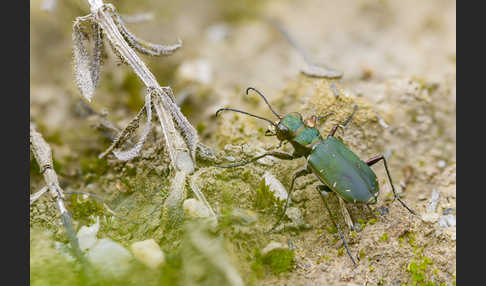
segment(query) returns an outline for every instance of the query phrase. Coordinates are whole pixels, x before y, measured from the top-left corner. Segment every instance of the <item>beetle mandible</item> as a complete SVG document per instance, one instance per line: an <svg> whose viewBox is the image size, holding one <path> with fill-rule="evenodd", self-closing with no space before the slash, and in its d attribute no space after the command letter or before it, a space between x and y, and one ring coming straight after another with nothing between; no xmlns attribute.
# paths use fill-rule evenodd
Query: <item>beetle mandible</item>
<svg viewBox="0 0 486 286"><path fill-rule="evenodd" d="M269 119L240 110L229 108L217 109L216 116L223 111L231 111L245 114L269 122L273 130L267 130L266 136L276 136L280 143L287 141L292 145L294 150L292 154L276 150L268 151L245 162L221 166L227 168L242 166L254 162L263 157L272 156L284 160L291 160L301 157L307 158L307 166L295 172L292 178L288 195L283 212L276 223L269 231L273 230L284 216L290 201L295 181L299 177L313 173L322 184L317 187L334 224L338 230L340 236L352 261L356 265L339 226L334 220L325 198L327 193L333 192L346 202L355 203L361 203L366 205L375 204L379 193L379 187L377 176L369 167L382 160L395 198L410 212L415 215L416 213L403 202L395 191L385 157L381 154L366 161L362 160L339 140L334 135L339 127L344 128L352 118L357 108L356 105L350 116L341 124L335 124L325 139L321 136L319 131L316 127L318 121L324 117L314 115L305 120L299 112L293 112L282 116L275 111L268 102L264 95L255 88L249 87L246 91L246 95L251 90L257 93L265 102L271 111L279 120L273 122Z"/></svg>

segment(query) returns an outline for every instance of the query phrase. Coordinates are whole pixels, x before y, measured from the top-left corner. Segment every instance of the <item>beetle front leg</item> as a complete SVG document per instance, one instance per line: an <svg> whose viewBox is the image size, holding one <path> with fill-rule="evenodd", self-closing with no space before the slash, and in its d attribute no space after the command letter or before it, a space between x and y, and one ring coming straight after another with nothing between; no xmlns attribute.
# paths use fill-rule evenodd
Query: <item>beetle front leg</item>
<svg viewBox="0 0 486 286"><path fill-rule="evenodd" d="M358 105L354 105L353 111L348 117L342 124L337 124L334 126L333 127L328 135L328 137L334 136L335 132L336 132L338 127L344 128L351 120L355 113L358 107Z"/></svg>
<svg viewBox="0 0 486 286"><path fill-rule="evenodd" d="M402 205L404 207L411 213L415 215L416 215L416 212L411 209L400 199L395 190L391 177L387 164L387 162L384 156L382 155L378 155L366 161L367 166L371 166L378 162L378 161L383 160L385 168L394 196Z"/></svg>
<svg viewBox="0 0 486 286"><path fill-rule="evenodd" d="M337 229L340 237L343 242L344 245L348 255L356 268L357 264L352 256L347 243L341 230L339 226L339 225L334 218L334 216L331 211L328 205L325 197L330 193L333 191L328 187L324 185L318 185L317 188L318 192L319 192L327 210L333 223Z"/></svg>
<svg viewBox="0 0 486 286"><path fill-rule="evenodd" d="M284 216L285 214L291 199L291 196L293 189L295 181L298 177L304 176L311 173L311 172L312 171L307 168L303 168L296 172L293 176L288 194L288 195L284 209L282 213L277 221L270 230L269 230L265 233L268 233L274 230L278 225Z"/></svg>
<svg viewBox="0 0 486 286"><path fill-rule="evenodd" d="M292 160L297 158L299 157L292 154L280 151L269 151L261 155L255 157L245 162L243 162L232 164L219 166L217 167L226 168L231 168L236 167L243 166L256 161L264 157L269 156L273 156L280 159L285 160Z"/></svg>

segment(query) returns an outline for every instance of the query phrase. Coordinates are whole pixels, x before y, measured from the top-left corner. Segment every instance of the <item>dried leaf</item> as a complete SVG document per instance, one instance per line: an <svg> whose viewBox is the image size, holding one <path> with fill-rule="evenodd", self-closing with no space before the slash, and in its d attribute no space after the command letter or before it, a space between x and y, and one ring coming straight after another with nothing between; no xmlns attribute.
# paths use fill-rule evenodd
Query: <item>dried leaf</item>
<svg viewBox="0 0 486 286"><path fill-rule="evenodd" d="M82 94L89 102L94 94L95 87L90 68L91 65L87 49L84 45L84 41L88 39L81 30L82 17L78 17L75 22L73 26L73 32L72 36L73 42L74 69L75 75L75 79L76 83Z"/></svg>
<svg viewBox="0 0 486 286"><path fill-rule="evenodd" d="M98 85L99 78L101 66L101 58L103 46L102 32L100 27L97 23L93 23L92 27L95 38L93 54L90 66L91 66L91 74L93 85L96 88Z"/></svg>
<svg viewBox="0 0 486 286"><path fill-rule="evenodd" d="M129 44L131 47L144 54L152 56L169 55L173 53L182 46L182 42L179 38L177 43L172 45L160 45L151 43L138 38L127 29L124 23L122 18L120 17L118 13L113 13L113 17L116 25L124 38Z"/></svg>

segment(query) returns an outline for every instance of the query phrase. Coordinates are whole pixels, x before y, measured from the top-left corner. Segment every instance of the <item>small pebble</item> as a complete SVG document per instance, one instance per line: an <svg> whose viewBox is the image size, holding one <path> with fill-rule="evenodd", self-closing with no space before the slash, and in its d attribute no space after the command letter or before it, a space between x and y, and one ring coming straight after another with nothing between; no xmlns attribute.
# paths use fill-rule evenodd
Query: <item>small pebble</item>
<svg viewBox="0 0 486 286"><path fill-rule="evenodd" d="M381 206L376 209L379 213L381 216L385 216L389 213L389 209L387 207Z"/></svg>
<svg viewBox="0 0 486 286"><path fill-rule="evenodd" d="M456 216L451 214L446 215L442 216L441 216L438 222L439 226L443 227L456 226Z"/></svg>
<svg viewBox="0 0 486 286"><path fill-rule="evenodd" d="M211 65L208 60L204 59L197 59L195 60L189 60L182 63L179 68L177 72L179 77L183 80L189 81L191 82L195 82L207 85L211 83L212 79L212 69Z"/></svg>
<svg viewBox="0 0 486 286"><path fill-rule="evenodd" d="M88 260L96 267L100 270L102 274L114 277L118 277L123 275L130 269L132 257L131 253L120 244L111 240L111 239L99 239L96 244L90 249L87 255Z"/></svg>
<svg viewBox="0 0 486 286"><path fill-rule="evenodd" d="M186 199L183 204L183 206L184 214L191 217L208 217L211 215L209 210L208 209L203 203L196 199L192 198L188 199Z"/></svg>
<svg viewBox="0 0 486 286"><path fill-rule="evenodd" d="M85 251L93 246L97 241L96 235L100 228L99 217L96 217L96 223L90 226L82 226L79 230L77 234L78 242L79 242L79 246L82 251Z"/></svg>
<svg viewBox="0 0 486 286"><path fill-rule="evenodd" d="M229 36L231 30L229 26L225 24L214 24L209 27L206 31L206 35L208 39L214 42L220 42L225 39Z"/></svg>
<svg viewBox="0 0 486 286"><path fill-rule="evenodd" d="M446 162L443 160L441 160L437 162L437 166L440 168L444 168L446 166Z"/></svg>
<svg viewBox="0 0 486 286"><path fill-rule="evenodd" d="M242 224L243 225L247 225L255 223L257 220L257 214L249 210L247 210L239 208L236 208L231 211L231 220L236 223Z"/></svg>
<svg viewBox="0 0 486 286"><path fill-rule="evenodd" d="M176 161L176 165L178 169L188 174L190 174L194 172L194 164L188 152L180 152L177 154Z"/></svg>
<svg viewBox="0 0 486 286"><path fill-rule="evenodd" d="M288 249L288 247L279 242L271 241L261 252L263 256L264 256L275 250L284 250Z"/></svg>
<svg viewBox="0 0 486 286"><path fill-rule="evenodd" d="M422 217L423 221L433 223L437 222L439 218L439 214L434 212L428 212L422 215Z"/></svg>
<svg viewBox="0 0 486 286"><path fill-rule="evenodd" d="M443 211L443 215L454 214L456 213L456 209L454 208L447 208L449 209L444 209Z"/></svg>
<svg viewBox="0 0 486 286"><path fill-rule="evenodd" d="M164 253L161 250L159 246L153 239L136 242L131 245L130 248L135 258L149 267L155 269L161 264L165 261Z"/></svg>
<svg viewBox="0 0 486 286"><path fill-rule="evenodd" d="M273 175L270 172L266 171L263 177L265 179L265 183L273 193L275 197L283 201L287 199L288 195L287 191L280 181Z"/></svg>
<svg viewBox="0 0 486 286"><path fill-rule="evenodd" d="M422 193L418 195L418 200L422 201L427 200L427 198L425 194Z"/></svg>
<svg viewBox="0 0 486 286"><path fill-rule="evenodd" d="M440 192L436 189L435 188L432 192L430 201L427 207L427 212L431 212L429 213L435 212L439 200Z"/></svg>
<svg viewBox="0 0 486 286"><path fill-rule="evenodd" d="M304 222L304 220L301 212L299 208L295 207L290 207L286 210L286 214L289 219L291 219L291 221L296 223L299 224L303 224Z"/></svg>

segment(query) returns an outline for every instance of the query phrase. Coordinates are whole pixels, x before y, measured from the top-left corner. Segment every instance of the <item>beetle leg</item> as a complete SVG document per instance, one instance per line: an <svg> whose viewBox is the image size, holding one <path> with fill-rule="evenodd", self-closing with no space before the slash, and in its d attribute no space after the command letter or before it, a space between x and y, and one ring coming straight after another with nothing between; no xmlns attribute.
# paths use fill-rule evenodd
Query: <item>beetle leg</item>
<svg viewBox="0 0 486 286"><path fill-rule="evenodd" d="M354 105L353 111L352 112L345 121L341 124L337 124L334 126L333 127L327 137L334 136L335 132L336 132L338 127L344 128L351 120L355 113L358 107L358 105Z"/></svg>
<svg viewBox="0 0 486 286"><path fill-rule="evenodd" d="M243 166L256 161L264 157L269 156L273 156L280 159L285 160L292 160L298 158L292 154L280 151L269 151L261 155L255 157L247 161L243 162L226 165L219 166L217 167L226 168L231 168L236 167Z"/></svg>
<svg viewBox="0 0 486 286"><path fill-rule="evenodd" d="M378 161L383 160L385 168L392 190L394 194L395 199L397 199L402 205L404 207L411 213L415 215L416 215L416 212L411 209L400 199L395 190L387 164L387 162L384 156L382 155L378 155L366 161L367 166L371 166L378 162Z"/></svg>
<svg viewBox="0 0 486 286"><path fill-rule="evenodd" d="M291 196L293 189L295 181L297 178L311 173L311 172L312 171L307 168L303 168L294 173L291 183L286 202L284 209L282 213L277 221L270 230L269 230L265 233L268 233L274 230L278 225L284 216L285 214L291 199Z"/></svg>
<svg viewBox="0 0 486 286"><path fill-rule="evenodd" d="M351 230L355 230L354 224L350 215L346 207L344 200L338 195L337 195L342 214L344 218L346 223Z"/></svg>
<svg viewBox="0 0 486 286"><path fill-rule="evenodd" d="M333 223L337 229L340 237L343 242L344 245L348 255L352 261L355 267L357 267L357 264L352 256L347 243L343 234L331 211L328 205L325 197L329 194L328 193L332 192L330 188L324 185L318 185L317 188L318 192L319 192L327 210Z"/></svg>

